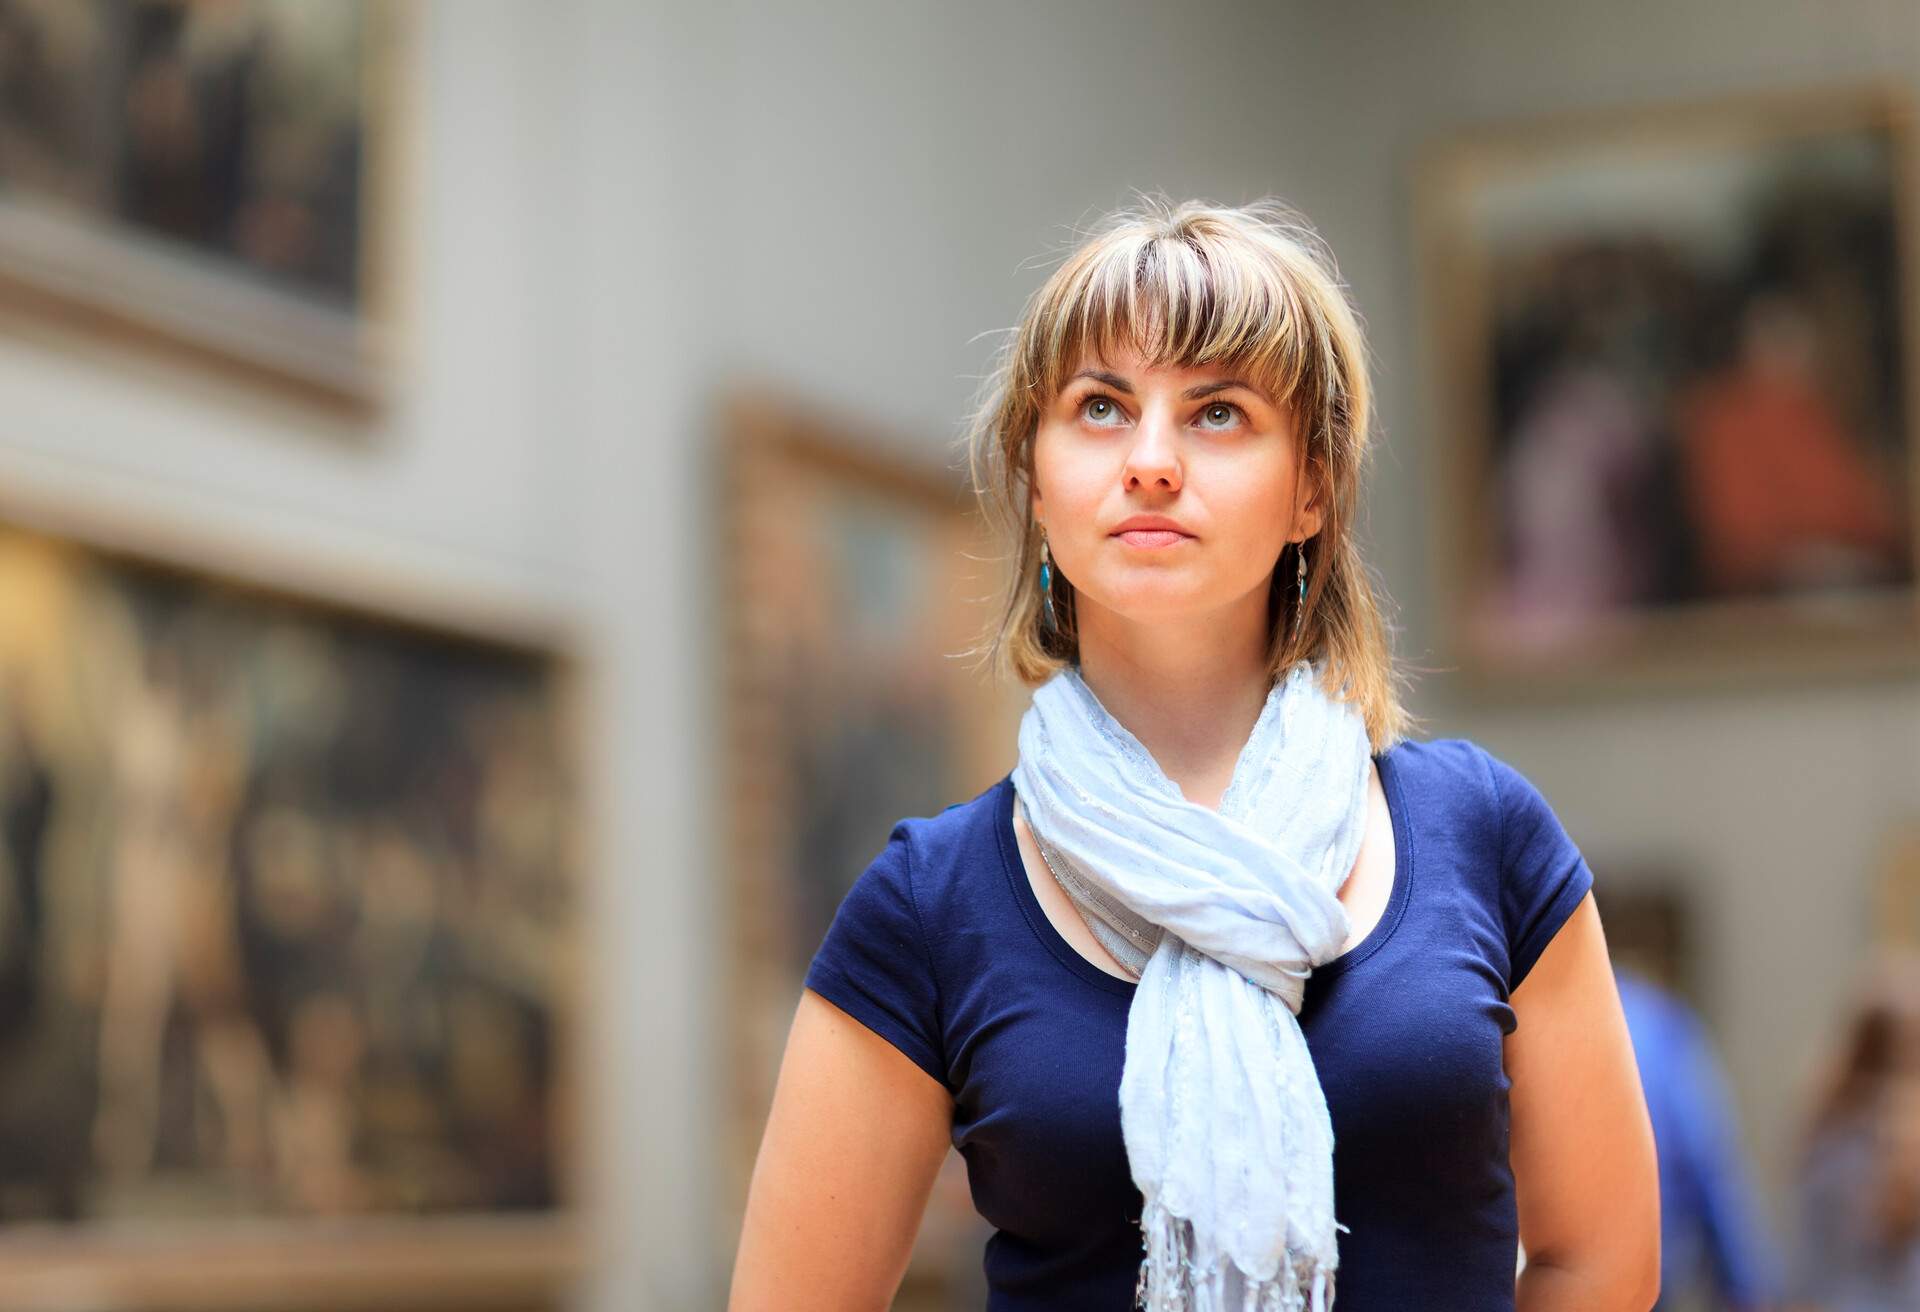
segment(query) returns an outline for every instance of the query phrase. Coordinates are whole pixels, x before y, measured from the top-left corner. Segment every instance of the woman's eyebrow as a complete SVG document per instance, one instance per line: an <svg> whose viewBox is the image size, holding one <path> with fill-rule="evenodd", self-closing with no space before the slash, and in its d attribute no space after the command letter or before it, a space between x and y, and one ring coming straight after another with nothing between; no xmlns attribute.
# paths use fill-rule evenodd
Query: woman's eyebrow
<svg viewBox="0 0 1920 1312"><path fill-rule="evenodd" d="M1272 404L1271 398L1261 389L1241 380L1233 379L1224 379L1195 385L1181 394L1182 400L1197 400L1233 388L1240 388L1251 392ZM1127 395L1134 395L1134 389L1126 379L1108 371L1092 369L1082 369L1067 381L1072 382L1082 378L1093 379Z"/></svg>
<svg viewBox="0 0 1920 1312"><path fill-rule="evenodd" d="M1182 398L1188 400L1196 400L1219 392L1236 388L1248 391L1272 403L1265 391L1245 381L1234 379L1228 379L1197 385L1183 393Z"/></svg>

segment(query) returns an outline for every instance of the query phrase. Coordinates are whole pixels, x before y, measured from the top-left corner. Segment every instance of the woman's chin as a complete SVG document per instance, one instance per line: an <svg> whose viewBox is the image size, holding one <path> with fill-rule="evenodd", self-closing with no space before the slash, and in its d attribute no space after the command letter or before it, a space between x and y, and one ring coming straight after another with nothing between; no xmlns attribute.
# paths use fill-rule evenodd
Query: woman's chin
<svg viewBox="0 0 1920 1312"><path fill-rule="evenodd" d="M1192 588L1170 587L1130 587L1110 594L1112 599L1099 607L1121 623L1142 626L1163 626L1194 622L1219 609L1196 596Z"/></svg>
<svg viewBox="0 0 1920 1312"><path fill-rule="evenodd" d="M1252 584L1209 576L1205 571L1130 568L1112 571L1093 581L1092 586L1075 592L1081 627L1105 617L1124 625L1152 627L1187 625L1216 622L1239 613L1241 606L1264 617L1271 576L1255 580Z"/></svg>

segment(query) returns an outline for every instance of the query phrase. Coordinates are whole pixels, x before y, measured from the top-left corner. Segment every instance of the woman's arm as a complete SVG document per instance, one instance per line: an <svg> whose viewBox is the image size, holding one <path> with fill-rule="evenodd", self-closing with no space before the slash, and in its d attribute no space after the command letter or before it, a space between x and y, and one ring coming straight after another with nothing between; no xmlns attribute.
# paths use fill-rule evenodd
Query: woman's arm
<svg viewBox="0 0 1920 1312"><path fill-rule="evenodd" d="M884 1312L904 1274L935 1177L949 1147L953 1107L950 1093L895 1046L812 991L803 990L781 1066L749 1193L731 1287L729 1312Z"/></svg>
<svg viewBox="0 0 1920 1312"><path fill-rule="evenodd" d="M1510 1162L1515 1178L1520 1236L1527 1260L1517 1285L1516 1312L1648 1312L1659 1294L1660 1258L1658 1175L1651 1124L1595 901L1588 893L1508 999L1518 1023L1503 1045L1510 1087Z"/></svg>

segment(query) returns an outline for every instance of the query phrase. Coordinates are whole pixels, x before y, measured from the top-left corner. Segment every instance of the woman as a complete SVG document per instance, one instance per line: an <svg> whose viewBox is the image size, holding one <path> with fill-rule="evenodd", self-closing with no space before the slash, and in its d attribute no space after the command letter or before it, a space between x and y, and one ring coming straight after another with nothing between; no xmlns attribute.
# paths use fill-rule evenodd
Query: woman
<svg viewBox="0 0 1920 1312"><path fill-rule="evenodd" d="M1795 1202L1796 1231L1789 1272L1789 1306L1833 1312L1888 1312L1920 1306L1920 955L1908 948L1886 949L1862 976L1799 1147Z"/></svg>
<svg viewBox="0 0 1920 1312"><path fill-rule="evenodd" d="M1658 1290L1658 1201L1651 1132L1583 858L1529 781L1467 740L1407 741L1382 621L1352 534L1372 405L1363 338L1330 256L1302 220L1275 201L1230 209L1152 199L1107 221L1040 288L993 373L969 438L976 487L1020 562L988 651L1034 690L1009 776L936 816L903 819L847 896L807 975L751 1186L730 1303L734 1310L885 1308L902 1275L931 1182L950 1142L965 1156L975 1205L995 1227L984 1258L992 1309L1252 1308L1486 1312L1516 1306L1516 1242L1525 1243L1516 1307L1645 1312Z"/></svg>

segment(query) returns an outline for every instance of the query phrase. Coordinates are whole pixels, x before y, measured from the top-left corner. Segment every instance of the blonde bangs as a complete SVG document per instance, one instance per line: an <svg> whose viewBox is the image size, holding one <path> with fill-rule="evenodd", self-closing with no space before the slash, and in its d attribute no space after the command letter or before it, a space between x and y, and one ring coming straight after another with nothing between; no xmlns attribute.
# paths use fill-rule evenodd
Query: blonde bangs
<svg viewBox="0 0 1920 1312"><path fill-rule="evenodd" d="M1221 368L1261 388L1281 407L1289 407L1312 381L1314 361L1307 312L1279 254L1248 245L1243 234L1196 222L1178 237L1127 226L1095 237L1061 270L1034 312L1021 371L1038 384L1042 404L1061 389L1083 355L1108 360L1128 349L1138 352L1149 368Z"/></svg>

